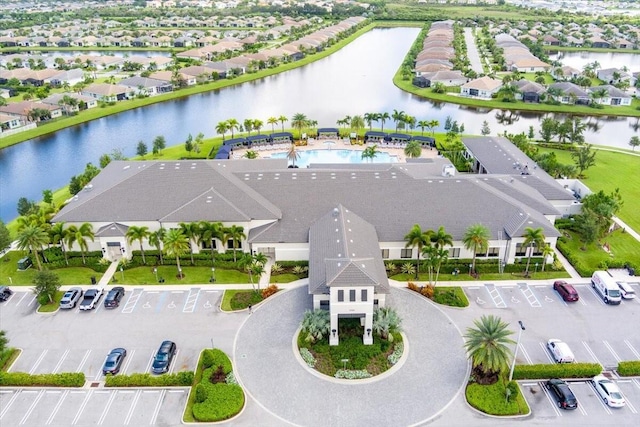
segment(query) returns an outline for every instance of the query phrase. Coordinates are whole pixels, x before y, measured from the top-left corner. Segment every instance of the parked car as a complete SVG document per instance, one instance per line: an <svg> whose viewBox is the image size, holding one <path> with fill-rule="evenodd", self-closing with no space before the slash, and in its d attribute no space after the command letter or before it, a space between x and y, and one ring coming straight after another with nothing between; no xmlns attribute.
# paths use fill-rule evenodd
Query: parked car
<svg viewBox="0 0 640 427"><path fill-rule="evenodd" d="M127 353L125 348L115 348L109 353L104 363L102 370L104 375L110 374L114 375L120 372L120 368Z"/></svg>
<svg viewBox="0 0 640 427"><path fill-rule="evenodd" d="M607 405L611 407L620 407L625 406L626 403L624 398L618 387L614 382L603 375L599 375L595 377L594 376L593 381L594 387L600 396Z"/></svg>
<svg viewBox="0 0 640 427"><path fill-rule="evenodd" d="M634 299L636 296L635 291L631 285L626 282L617 282L617 284L620 290L621 295L623 299Z"/></svg>
<svg viewBox="0 0 640 427"><path fill-rule="evenodd" d="M556 399L560 408L568 410L571 409L576 409L578 406L578 402L573 393L566 382L560 379L551 379L546 382L547 388Z"/></svg>
<svg viewBox="0 0 640 427"><path fill-rule="evenodd" d="M94 309L97 305L103 293L103 289L99 288L90 288L85 292L84 297L80 304L79 309L82 310L89 310Z"/></svg>
<svg viewBox="0 0 640 427"><path fill-rule="evenodd" d="M13 291L7 286L0 286L0 302L3 302L8 300L13 293Z"/></svg>
<svg viewBox="0 0 640 427"><path fill-rule="evenodd" d="M579 300L579 296L577 290L573 286L562 280L554 281L553 287L562 297L564 301L569 302L574 302Z"/></svg>
<svg viewBox="0 0 640 427"><path fill-rule="evenodd" d="M171 362L176 352L176 344L171 341L163 341L160 346L154 359L152 366L152 372L155 374L160 374L168 372Z"/></svg>
<svg viewBox="0 0 640 427"><path fill-rule="evenodd" d="M120 301L124 295L125 291L123 287L118 286L111 289L105 298L104 303L105 308L114 308L119 306Z"/></svg>
<svg viewBox="0 0 640 427"><path fill-rule="evenodd" d="M558 339L549 339L547 343L548 348L556 363L571 363L575 361L575 357L567 344L562 341Z"/></svg>
<svg viewBox="0 0 640 427"><path fill-rule="evenodd" d="M81 298L83 294L83 290L79 287L73 287L66 291L61 300L59 307L62 309L70 309L75 308L78 302Z"/></svg>

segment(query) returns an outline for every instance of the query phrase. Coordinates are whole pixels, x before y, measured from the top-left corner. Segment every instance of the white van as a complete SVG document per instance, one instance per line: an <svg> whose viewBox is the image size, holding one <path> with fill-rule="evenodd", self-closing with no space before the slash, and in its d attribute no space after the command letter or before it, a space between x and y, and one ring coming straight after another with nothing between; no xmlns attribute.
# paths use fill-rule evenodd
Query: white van
<svg viewBox="0 0 640 427"><path fill-rule="evenodd" d="M634 299L636 296L635 292L632 286L629 284L625 282L617 282L617 284L620 290L622 298L625 299Z"/></svg>
<svg viewBox="0 0 640 427"><path fill-rule="evenodd" d="M576 360L574 356L568 345L564 342L558 339L548 339L547 346L556 363L572 363Z"/></svg>
<svg viewBox="0 0 640 427"><path fill-rule="evenodd" d="M620 290L615 280L605 271L595 271L592 276L591 280L592 286L601 296L606 304L617 305L621 303L621 295Z"/></svg>

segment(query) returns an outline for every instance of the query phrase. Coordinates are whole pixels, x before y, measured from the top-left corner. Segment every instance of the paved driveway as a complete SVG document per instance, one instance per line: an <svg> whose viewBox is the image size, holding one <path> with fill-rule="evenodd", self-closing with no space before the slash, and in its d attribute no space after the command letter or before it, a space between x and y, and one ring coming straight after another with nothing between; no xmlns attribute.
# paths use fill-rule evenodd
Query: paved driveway
<svg viewBox="0 0 640 427"><path fill-rule="evenodd" d="M406 290L393 288L387 304L397 309L403 321L403 329L408 339L408 355L404 364L392 374L373 382L347 384L334 382L312 374L294 355L295 333L305 310L312 308L312 301L305 286L275 296L274 300L256 309L243 325L238 333L234 353L237 378L257 403L273 415L288 423L307 426L337 426L410 425L426 421L445 409L461 390L468 375L468 365L460 332L447 316L432 303Z"/></svg>

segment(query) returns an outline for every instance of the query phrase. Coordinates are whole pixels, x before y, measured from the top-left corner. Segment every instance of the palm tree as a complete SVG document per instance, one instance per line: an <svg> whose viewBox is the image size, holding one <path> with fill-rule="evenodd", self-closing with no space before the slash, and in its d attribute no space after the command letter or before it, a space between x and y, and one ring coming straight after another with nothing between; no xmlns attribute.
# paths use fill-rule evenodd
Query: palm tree
<svg viewBox="0 0 640 427"><path fill-rule="evenodd" d="M150 233L148 227L144 226L130 226L126 234L127 240L130 245L132 242L137 240L139 243L142 256L143 264L146 264L146 261L144 253L143 242L144 239L149 237Z"/></svg>
<svg viewBox="0 0 640 427"><path fill-rule="evenodd" d="M162 245L164 237L166 231L163 227L158 230L150 233L148 238L149 244L153 246L158 250L160 258L160 263L163 264L163 254Z"/></svg>
<svg viewBox="0 0 640 427"><path fill-rule="evenodd" d="M543 259L541 271L545 271L546 262L547 258L555 253L553 249L549 244L545 244L542 249L542 253Z"/></svg>
<svg viewBox="0 0 640 427"><path fill-rule="evenodd" d="M545 243L545 237L542 227L534 229L531 227L525 227L523 246L529 246L529 254L526 267L525 277L529 277L529 271L530 261L532 257L533 253L533 246L542 247Z"/></svg>
<svg viewBox="0 0 640 427"><path fill-rule="evenodd" d="M305 341L313 343L323 339L324 336L328 335L330 328L330 316L328 310L317 309L315 310L306 310L301 323L301 331L306 334Z"/></svg>
<svg viewBox="0 0 640 427"><path fill-rule="evenodd" d="M255 118L252 122L252 126L255 131L259 134L261 129L262 128L264 124L262 120L256 119Z"/></svg>
<svg viewBox="0 0 640 427"><path fill-rule="evenodd" d="M466 249L473 250L472 270L475 272L475 268L476 256L478 251L486 252L488 248L488 242L490 237L490 233L487 227L481 224L474 224L467 229L463 237L463 243Z"/></svg>
<svg viewBox="0 0 640 427"><path fill-rule="evenodd" d="M435 127L436 129L439 125L439 121L437 120L432 120L428 122L428 127L432 132L432 136L436 135L435 134Z"/></svg>
<svg viewBox="0 0 640 427"><path fill-rule="evenodd" d="M229 125L227 121L221 121L223 122L219 122L216 127L216 133L221 134L223 138L223 142L225 139L225 135L226 133L229 129Z"/></svg>
<svg viewBox="0 0 640 427"><path fill-rule="evenodd" d="M254 275L258 277L258 292L260 289L260 279L266 270L265 271L266 256L263 255L265 254L253 255L247 252L240 261L241 266L248 272L250 279L252 287L256 291L253 280Z"/></svg>
<svg viewBox="0 0 640 427"><path fill-rule="evenodd" d="M79 227L72 225L68 228L67 245L71 248L74 242L78 243L82 256L84 266L85 262L85 253L88 249L87 238L94 242L94 235L93 228L92 224L88 223L84 223Z"/></svg>
<svg viewBox="0 0 640 427"><path fill-rule="evenodd" d="M424 135L424 129L429 127L429 123L431 122L425 120L421 120L417 122L417 126L421 129L421 135Z"/></svg>
<svg viewBox="0 0 640 427"><path fill-rule="evenodd" d="M190 247L189 239L184 235L182 229L173 228L166 231L163 240L164 245L167 255L176 257L176 261L179 279L183 278L179 257L191 248Z"/></svg>
<svg viewBox="0 0 640 427"><path fill-rule="evenodd" d="M212 267L214 264L214 253L215 239L222 241L224 238L224 230L223 226L221 222L216 222L202 221L199 223L200 239L203 241L209 241L211 245L211 255Z"/></svg>
<svg viewBox="0 0 640 427"><path fill-rule="evenodd" d="M430 232L424 232L418 224L415 224L407 235L405 235L404 239L407 243L406 242L405 248L410 248L417 247L417 252L416 265L415 278L418 279L419 265L420 259L420 255L424 247L430 245Z"/></svg>
<svg viewBox="0 0 640 427"><path fill-rule="evenodd" d="M253 119L250 119L248 118L243 121L245 131L247 132L249 136L251 135L251 131L253 128Z"/></svg>
<svg viewBox="0 0 640 427"><path fill-rule="evenodd" d="M233 140L234 136L234 132L235 130L239 130L240 124L235 118L232 118L227 120L228 128L231 132L231 137Z"/></svg>
<svg viewBox="0 0 640 427"><path fill-rule="evenodd" d="M279 123L278 122L278 118L274 117L269 117L266 122L272 126L272 133L276 132L275 131L275 124Z"/></svg>
<svg viewBox="0 0 640 427"><path fill-rule="evenodd" d="M382 338L391 342L393 341L393 333L401 331L401 319L395 310L390 307L381 307L374 309L373 315L372 330Z"/></svg>
<svg viewBox="0 0 640 427"><path fill-rule="evenodd" d="M234 262L237 262L236 255L236 251L238 247L238 243L244 239L246 239L246 235L244 232L244 227L240 226L233 225L225 230L225 241L232 240L233 249L234 257Z"/></svg>
<svg viewBox="0 0 640 427"><path fill-rule="evenodd" d="M193 250L192 242L195 240L197 241L200 237L199 228L199 224L196 222L185 223L181 222L178 225L184 236L188 239L189 249L191 260L191 265L194 265Z"/></svg>
<svg viewBox="0 0 640 427"><path fill-rule="evenodd" d="M292 142L289 150L287 153L287 158L292 162L292 166L295 167L295 161L299 159L301 155L299 151L297 151L297 149L296 144Z"/></svg>
<svg viewBox="0 0 640 427"><path fill-rule="evenodd" d="M391 119L391 117L388 112L382 112L384 113L379 113L378 118L381 124L381 131L384 132L384 125L385 121Z"/></svg>
<svg viewBox="0 0 640 427"><path fill-rule="evenodd" d="M453 239L451 235L447 233L444 227L440 226L437 231L431 234L431 240L436 248L442 249L446 246L453 246Z"/></svg>
<svg viewBox="0 0 640 427"><path fill-rule="evenodd" d="M507 330L508 324L504 322L497 316L489 315L474 321L475 328L467 328L467 332L464 336L466 350L473 363L473 373L479 383L484 384L491 384L497 382L500 372L508 368L511 355L511 351L508 345L516 343L508 337L514 332Z"/></svg>
<svg viewBox="0 0 640 427"><path fill-rule="evenodd" d="M438 281L440 269L442 264L447 261L450 252L446 249L434 247L434 251L431 255L434 257L434 261L436 269L436 273L434 285L437 285L437 281Z"/></svg>
<svg viewBox="0 0 640 427"><path fill-rule="evenodd" d="M404 123L406 115L404 111L399 111L394 109L394 111L391 116L396 125L396 131L398 131L400 126L400 123Z"/></svg>
<svg viewBox="0 0 640 427"><path fill-rule="evenodd" d="M365 124L364 120L362 116L357 115L352 117L350 123L351 129L355 130L356 134L363 128L364 128Z"/></svg>
<svg viewBox="0 0 640 427"><path fill-rule="evenodd" d="M66 249L64 245L64 241L65 241L68 235L68 231L65 227L64 222L59 222L52 226L49 230L50 243L59 244L62 250L65 260L65 264L69 266L68 259Z"/></svg>
<svg viewBox="0 0 640 427"><path fill-rule="evenodd" d="M405 146L404 151L405 155L410 158L419 158L422 154L422 145L417 141L411 141Z"/></svg>
<svg viewBox="0 0 640 427"><path fill-rule="evenodd" d="M362 160L367 159L370 161L374 161L372 160L378 155L379 151L376 144L373 145L365 148L362 153L361 156Z"/></svg>
<svg viewBox="0 0 640 427"><path fill-rule="evenodd" d="M292 126L296 129L298 129L299 133L299 138L301 138L302 128L303 128L308 125L308 121L307 116L301 113L297 113L291 118Z"/></svg>
<svg viewBox="0 0 640 427"><path fill-rule="evenodd" d="M278 121L281 123L282 127L282 132L284 132L284 123L288 121L288 118L286 116L282 115L278 117Z"/></svg>
<svg viewBox="0 0 640 427"><path fill-rule="evenodd" d="M371 132L372 128L372 122L376 120L377 114L375 113L365 113L363 117L365 123L369 126L369 129Z"/></svg>
<svg viewBox="0 0 640 427"><path fill-rule="evenodd" d="M30 250L34 255L39 270L42 270L42 265L38 253L43 247L49 243L49 236L43 228L35 225L30 225L23 228L17 235L18 247L21 250Z"/></svg>

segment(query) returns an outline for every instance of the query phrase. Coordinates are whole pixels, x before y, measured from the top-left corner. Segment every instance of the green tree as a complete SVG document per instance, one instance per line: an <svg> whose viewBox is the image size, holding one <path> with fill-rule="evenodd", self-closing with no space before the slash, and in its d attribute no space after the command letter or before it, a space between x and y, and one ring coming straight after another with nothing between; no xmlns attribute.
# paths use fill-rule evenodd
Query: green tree
<svg viewBox="0 0 640 427"><path fill-rule="evenodd" d="M417 248L417 253L415 274L415 278L418 279L419 268L420 260L420 255L423 251L423 247L430 246L430 232L426 232L421 229L420 225L414 224L408 234L403 237L406 242L405 248Z"/></svg>
<svg viewBox="0 0 640 427"><path fill-rule="evenodd" d="M148 227L144 226L130 226L126 233L126 237L129 244L132 244L133 241L138 241L140 246L141 253L143 262L144 265L146 262L144 251L143 244L144 239L148 238L150 234Z"/></svg>
<svg viewBox="0 0 640 427"><path fill-rule="evenodd" d="M178 273L178 277L182 280L183 276L180 261L180 256L181 256L190 249L189 239L183 233L182 229L176 228L168 229L163 237L163 242L165 251L168 256L175 256Z"/></svg>
<svg viewBox="0 0 640 427"><path fill-rule="evenodd" d="M10 233L4 222L0 219L0 252L1 252L10 247L12 241Z"/></svg>
<svg viewBox="0 0 640 427"><path fill-rule="evenodd" d="M582 121L579 117L573 117L569 122L568 128L569 130L568 138L571 143L582 144L585 140L583 134L587 127Z"/></svg>
<svg viewBox="0 0 640 427"><path fill-rule="evenodd" d="M595 242L600 234L600 225L598 216L592 211L583 207L582 212L577 218L577 230L581 237L583 243L582 250L586 251L588 245Z"/></svg>
<svg viewBox="0 0 640 427"><path fill-rule="evenodd" d="M4 355L4 354L7 349L8 340L6 337L6 333L4 330L0 330L0 355Z"/></svg>
<svg viewBox="0 0 640 427"><path fill-rule="evenodd" d="M508 369L509 363L512 353L509 346L516 343L508 337L514 333L507 329L508 324L504 322L497 316L489 315L474 321L475 328L468 328L464 336L465 340L465 348L469 357L472 361L473 367L473 374L477 381L482 384L491 384L497 382L500 372L504 370Z"/></svg>
<svg viewBox="0 0 640 427"><path fill-rule="evenodd" d="M53 191L49 189L42 190L43 202L49 205L53 205Z"/></svg>
<svg viewBox="0 0 640 427"><path fill-rule="evenodd" d="M191 265L195 265L193 254L194 254L193 247L193 241L199 241L200 237L200 228L199 223L195 222L183 223L185 222L180 222L178 225L183 234L188 240L190 257L191 259Z"/></svg>
<svg viewBox="0 0 640 427"><path fill-rule="evenodd" d="M590 144L583 144L570 154L571 155L579 171L579 176L583 176L583 172L595 164L595 159L597 152L592 150Z"/></svg>
<svg viewBox="0 0 640 427"><path fill-rule="evenodd" d="M630 138L629 144L632 148L633 152L637 146L640 146L640 137L636 136L634 136Z"/></svg>
<svg viewBox="0 0 640 427"><path fill-rule="evenodd" d="M34 287L32 289L39 303L42 305L53 303L55 295L61 287L61 283L58 275L51 271L48 270L38 271L33 280Z"/></svg>
<svg viewBox="0 0 640 427"><path fill-rule="evenodd" d="M237 262L236 251L239 246L237 245L244 239L246 239L246 235L242 226L233 225L224 230L225 241L232 240L233 251L234 257L234 262Z"/></svg>
<svg viewBox="0 0 640 427"><path fill-rule="evenodd" d="M277 120L281 123L282 128L282 132L284 132L284 123L288 121L288 118L286 116L282 115L280 116L279 116Z"/></svg>
<svg viewBox="0 0 640 427"><path fill-rule="evenodd" d="M550 244L545 244L542 249L542 253L543 259L541 271L543 271L544 272L548 257L554 255L554 260L555 258L554 251Z"/></svg>
<svg viewBox="0 0 640 427"><path fill-rule="evenodd" d="M162 150L166 147L166 140L164 136L157 136L153 141L153 148L152 150L154 155L157 155Z"/></svg>
<svg viewBox="0 0 640 427"><path fill-rule="evenodd" d="M147 146L142 140L138 142L136 150L136 154L140 157L144 157L147 154L148 150Z"/></svg>
<svg viewBox="0 0 640 427"><path fill-rule="evenodd" d="M330 315L327 310L317 309L315 310L306 310L300 325L302 333L306 334L305 341L312 343L318 342L319 341L329 334L330 326Z"/></svg>
<svg viewBox="0 0 640 427"><path fill-rule="evenodd" d="M244 155L243 157L247 158L248 159L257 159L258 157L258 152L253 150L247 150Z"/></svg>
<svg viewBox="0 0 640 427"><path fill-rule="evenodd" d="M241 267L249 274L251 285L255 292L256 290L254 283L254 276L258 277L258 292L260 289L260 280L261 276L265 273L265 269L266 257L262 254L258 254L262 256L258 258L258 255L252 255L251 253L247 253L241 258L240 263Z"/></svg>
<svg viewBox="0 0 640 427"><path fill-rule="evenodd" d="M38 270L42 270L42 265L38 253L43 247L49 243L49 237L46 231L41 226L33 225L28 225L20 230L17 235L18 249L23 250L28 250L32 252L36 260Z"/></svg>
<svg viewBox="0 0 640 427"><path fill-rule="evenodd" d="M68 231L67 239L66 241L69 248L71 249L74 243L78 243L82 256L83 261L83 265L86 264L85 253L88 249L87 239L94 241L95 236L94 235L93 228L92 224L88 223L83 223L80 227L73 225L69 226Z"/></svg>
<svg viewBox="0 0 640 427"><path fill-rule="evenodd" d="M299 113L297 113L292 117L291 122L293 128L298 130L299 134L299 138L301 138L302 130L304 127L308 125L308 119L305 114Z"/></svg>
<svg viewBox="0 0 640 427"><path fill-rule="evenodd" d="M26 197L21 197L18 199L17 208L18 214L21 216L25 216L37 210L37 206L36 202L28 200Z"/></svg>
<svg viewBox="0 0 640 427"><path fill-rule="evenodd" d="M65 260L65 264L69 266L67 252L64 243L68 236L68 231L65 227L65 222L59 222L50 227L49 232L50 242L53 244L59 244L63 253Z"/></svg>
<svg viewBox="0 0 640 427"><path fill-rule="evenodd" d="M109 154L104 154L100 157L99 162L100 168L104 169L112 160Z"/></svg>
<svg viewBox="0 0 640 427"><path fill-rule="evenodd" d="M219 122L216 126L216 133L222 135L223 141L225 140L225 136L226 132L230 130L229 125L227 121L221 121L223 122Z"/></svg>
<svg viewBox="0 0 640 427"><path fill-rule="evenodd" d="M542 120L539 132L542 139L544 143L550 143L555 134L558 127L558 121L551 117L546 117Z"/></svg>
<svg viewBox="0 0 640 427"><path fill-rule="evenodd" d="M234 136L234 132L237 130L239 130L240 124L235 118L232 118L227 120L228 130L232 131L231 132L231 137L233 140Z"/></svg>
<svg viewBox="0 0 640 427"><path fill-rule="evenodd" d="M287 159L292 162L291 163L294 168L295 166L295 162L299 159L301 155L297 148L296 144L292 142L289 150L287 153Z"/></svg>
<svg viewBox="0 0 640 427"><path fill-rule="evenodd" d="M545 236L542 228L538 228L526 227L523 237L524 236L523 245L529 247L529 253L525 273L525 277L529 277L529 271L530 263L533 253L533 246L536 246L538 248L542 248L545 244Z"/></svg>
<svg viewBox="0 0 640 427"><path fill-rule="evenodd" d="M405 146L404 150L404 154L409 158L419 158L422 154L422 145L417 141L411 141Z"/></svg>
<svg viewBox="0 0 640 427"><path fill-rule="evenodd" d="M611 194L605 194L603 189L596 193L589 194L582 199L582 214L589 211L594 214L598 225L599 235L604 235L610 227L613 216L622 208L623 204L622 197L617 187Z"/></svg>
<svg viewBox="0 0 640 427"><path fill-rule="evenodd" d="M476 254L477 256L478 251L487 252L490 233L487 227L481 224L475 224L467 228L463 237L463 243L466 249L473 251L472 269L475 273Z"/></svg>
<svg viewBox="0 0 640 427"><path fill-rule="evenodd" d="M391 116L392 120L395 122L396 128L395 127L397 133L398 129L399 131L400 125L405 123L406 113L403 111L399 111L394 109L394 110Z"/></svg>
<svg viewBox="0 0 640 427"><path fill-rule="evenodd" d="M395 310L391 307L385 306L385 307L374 308L372 327L373 331L382 338L391 342L393 341L393 333L399 332L401 329L401 319Z"/></svg>
<svg viewBox="0 0 640 427"><path fill-rule="evenodd" d="M482 122L481 134L484 136L486 136L490 134L491 133L489 125L487 121L486 120Z"/></svg>
<svg viewBox="0 0 640 427"><path fill-rule="evenodd" d="M384 124L386 121L391 119L391 117L388 112L378 113L378 120L380 121L381 125L381 131L384 132Z"/></svg>
<svg viewBox="0 0 640 427"><path fill-rule="evenodd" d="M267 123L272 126L272 133L276 132L275 131L275 124L279 123L278 122L278 118L274 117L270 117L267 119Z"/></svg>
<svg viewBox="0 0 640 427"><path fill-rule="evenodd" d="M194 147L193 138L191 134L189 134L188 137L185 142L185 149L188 153L192 153L190 152L193 151Z"/></svg>
<svg viewBox="0 0 640 427"><path fill-rule="evenodd" d="M160 259L160 264L163 264L163 250L162 245L164 237L166 231L164 228L160 228L160 229L150 233L148 238L149 244L156 248L158 250Z"/></svg>
<svg viewBox="0 0 640 427"><path fill-rule="evenodd" d="M212 267L214 264L214 253L215 241L216 239L222 241L224 238L224 228L221 222L216 222L202 221L199 223L200 237L201 241L206 241L210 243L211 249L211 255Z"/></svg>
<svg viewBox="0 0 640 427"><path fill-rule="evenodd" d="M362 152L361 157L363 160L366 159L371 162L372 162L379 152L375 143L374 145L366 147Z"/></svg>

